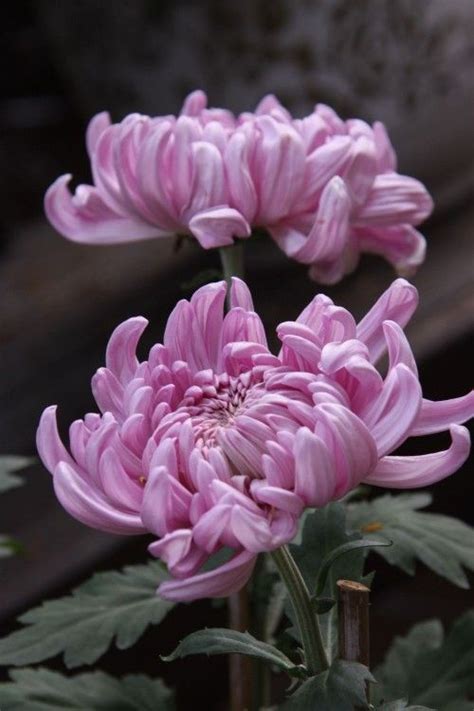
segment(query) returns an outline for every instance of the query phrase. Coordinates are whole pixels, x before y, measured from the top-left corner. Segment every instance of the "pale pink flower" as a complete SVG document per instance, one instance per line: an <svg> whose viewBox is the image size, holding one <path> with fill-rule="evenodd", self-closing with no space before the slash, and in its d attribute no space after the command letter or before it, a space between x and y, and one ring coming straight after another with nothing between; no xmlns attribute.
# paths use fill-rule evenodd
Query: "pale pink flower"
<svg viewBox="0 0 474 711"><path fill-rule="evenodd" d="M67 186L71 175L60 176L47 192L45 202L46 215L59 232L74 241L103 244L179 234L193 235L205 249L233 244L234 238L248 238L253 227L265 228L289 257L310 265L310 274L321 281L335 282L354 267L362 250L384 255L400 272L412 272L424 259L425 241L415 227L431 213L432 201L424 186L417 180L397 173L395 154L382 123L371 125L359 120L342 121L330 108L319 104L310 116L294 120L272 95L264 98L254 113L244 113L237 117L222 109L206 109L207 99L199 90L188 97L179 116L149 117L133 113L118 124L111 124L108 113L97 114L88 127L87 140L94 185L79 185L72 196Z"/></svg>
<svg viewBox="0 0 474 711"><path fill-rule="evenodd" d="M403 279L396 280L358 325L348 311L335 305L325 296L317 295L294 322L283 322L277 329L283 346L277 357L269 352L263 327L244 283L234 278L229 313L223 315L226 287L222 281L200 288L189 301L180 301L168 320L163 343L153 346L146 360L140 362L134 354L146 320L132 317L115 330L107 347L106 364L93 378L92 389L102 414L90 413L70 426L70 454L58 436L54 406L42 415L37 440L40 457L53 476L56 494L69 513L90 526L120 534L151 532L159 538L150 547L151 553L165 561L173 578L160 586L161 595L179 600L226 595L240 588L250 576L258 553L278 548L294 537L302 510L307 507L320 507L343 496L362 482L396 488L428 486L454 472L467 459L470 443L467 430L459 424L474 414L474 394L438 403L423 399L414 359L402 330L417 306L417 291ZM445 451L417 456L395 456L391 454L407 437L449 429L453 444ZM200 571L205 561L225 546L235 551L230 560L211 571ZM384 378L373 364L388 351L388 369Z"/></svg>

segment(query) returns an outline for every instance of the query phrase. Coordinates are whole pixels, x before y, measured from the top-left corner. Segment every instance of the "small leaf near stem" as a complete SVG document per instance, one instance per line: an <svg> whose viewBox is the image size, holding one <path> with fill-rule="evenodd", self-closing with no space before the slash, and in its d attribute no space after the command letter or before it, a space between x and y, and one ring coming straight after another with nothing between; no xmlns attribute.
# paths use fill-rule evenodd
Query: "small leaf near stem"
<svg viewBox="0 0 474 711"><path fill-rule="evenodd" d="M286 586L294 609L300 633L304 651L307 670L310 675L314 675L328 668L328 662L317 618L312 607L309 591L297 566L287 547L283 546L275 551L271 555Z"/></svg>
<svg viewBox="0 0 474 711"><path fill-rule="evenodd" d="M326 584L327 578L331 567L335 560L345 553L362 548L386 546L391 546L392 542L387 540L358 539L343 544L332 550L324 559L318 571L315 588L315 597L318 598L321 596Z"/></svg>

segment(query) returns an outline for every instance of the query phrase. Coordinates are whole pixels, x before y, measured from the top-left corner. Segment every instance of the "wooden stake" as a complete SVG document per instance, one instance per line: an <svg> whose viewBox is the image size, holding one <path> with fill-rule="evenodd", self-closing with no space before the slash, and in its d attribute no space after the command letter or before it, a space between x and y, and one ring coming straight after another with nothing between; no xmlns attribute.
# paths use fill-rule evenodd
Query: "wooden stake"
<svg viewBox="0 0 474 711"><path fill-rule="evenodd" d="M250 658L244 655L233 654L229 656L230 674L230 707L231 711L248 711L251 707L251 697L252 691L251 680L251 662ZM235 593L229 597L230 628L242 632L249 630L249 608L248 591L246 585L239 592Z"/></svg>
<svg viewBox="0 0 474 711"><path fill-rule="evenodd" d="M364 585L350 580L338 580L337 584L338 590L338 631L339 657L344 660L352 662L357 662L369 667L370 661L369 616L369 601L370 589ZM367 699L370 704L370 684L367 682Z"/></svg>

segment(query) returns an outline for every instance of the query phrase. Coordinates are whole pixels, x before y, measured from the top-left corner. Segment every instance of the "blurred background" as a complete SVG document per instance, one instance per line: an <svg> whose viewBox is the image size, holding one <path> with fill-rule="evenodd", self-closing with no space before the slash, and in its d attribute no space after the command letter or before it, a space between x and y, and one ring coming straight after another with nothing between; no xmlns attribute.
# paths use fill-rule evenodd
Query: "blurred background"
<svg viewBox="0 0 474 711"><path fill-rule="evenodd" d="M91 115L107 109L115 121L132 111L150 114L177 113L187 92L200 87L208 93L210 104L238 111L251 109L265 93L273 93L298 116L310 111L315 102L327 102L343 116L385 121L397 151L400 171L423 180L436 199L436 212L421 229L428 239L427 261L414 280L421 293L421 306L408 332L419 362L426 397L438 398L460 395L472 385L474 289L472 234L474 229L474 5L471 0L274 0L205 0L201 1L141 0L108 3L91 0L59 2L17 0L4 10L0 116L0 346L0 453L33 454L36 424L44 406L58 402L63 426L94 407L89 386L91 374L103 363L106 340L115 325L128 316L142 314L152 320L143 347L161 338L164 322L176 300L188 294L185 286L199 270L218 267L217 256L187 245L176 254L172 239L103 248L78 246L61 238L47 223L42 210L43 193L58 175L71 171L76 182L90 181L83 132ZM130 542L88 530L68 517L55 501L49 475L38 465L29 471L26 486L0 497L0 529L16 536L25 545L25 556L2 562L2 618L6 630L17 613L47 596L69 589L93 570L145 557L143 542ZM436 615L448 622L473 602L469 592L458 590L420 569L415 581L376 563L380 569L373 595L373 657L378 661L395 632L403 632L416 620ZM258 241L249 257L249 280L258 310L269 326L294 317L319 288L307 279L305 266L290 263L272 243ZM364 257L359 271L325 292L360 316L394 277L390 268L377 258ZM469 466L436 488L434 509L471 521L474 480ZM169 618L163 626L162 649L150 638L155 673L157 652L170 648L183 631L198 628L198 619L221 625L224 612L201 603ZM173 684L182 674L209 674L209 662L192 660L162 671ZM142 659L115 651L104 662L114 670L142 667ZM446 445L445 438L415 444L421 451ZM212 668L226 670L219 659Z"/></svg>

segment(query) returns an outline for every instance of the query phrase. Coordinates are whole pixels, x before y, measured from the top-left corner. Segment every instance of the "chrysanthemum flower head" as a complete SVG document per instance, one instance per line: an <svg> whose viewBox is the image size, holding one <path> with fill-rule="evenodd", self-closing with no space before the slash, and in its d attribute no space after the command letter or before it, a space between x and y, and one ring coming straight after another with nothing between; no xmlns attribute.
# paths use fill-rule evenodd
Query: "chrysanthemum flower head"
<svg viewBox="0 0 474 711"><path fill-rule="evenodd" d="M53 478L57 498L72 515L92 527L123 534L149 532L158 537L149 550L165 561L173 578L160 586L162 596L181 600L226 595L240 588L250 576L258 553L278 548L294 538L301 513L306 507L319 507L340 498L362 482L390 487L407 488L429 485L455 471L469 455L469 435L460 424L474 414L474 394L438 403L423 399L415 361L403 331L418 302L415 288L402 279L395 281L358 325L350 313L322 295L316 296L295 321L280 324L277 332L283 346L277 356L269 351L262 322L253 309L250 293L243 281L233 279L229 311L224 315L225 282L210 284L199 289L190 300L179 301L169 318L162 343L152 347L146 360L138 361L135 348L147 321L132 317L115 330L107 347L106 365L93 376L92 387L101 414L91 413L70 425L70 454L58 436L54 407L44 411L38 431L38 451ZM409 437L450 428L453 444L445 451L413 457L392 456L392 452ZM235 552L229 560L212 571L201 572L205 561L226 546ZM389 366L384 377L374 365L388 351Z"/></svg>
<svg viewBox="0 0 474 711"><path fill-rule="evenodd" d="M231 245L236 238L248 238L253 228L265 228L288 256L311 266L309 274L323 282L335 282L356 265L360 252L367 251L383 255L402 273L412 272L424 259L425 241L415 227L431 213L432 201L424 186L417 180L397 173L395 153L381 122L371 126L360 120L342 121L328 106L318 105L310 116L296 120L271 96L265 97L254 112L236 116L222 109L208 109L206 95L198 90L188 97L179 116L151 117L133 113L116 125L105 112L93 117L86 135L94 185L78 185L73 196L69 191L70 174L59 177L46 193L45 208L49 220L64 236L81 243L106 244L178 234L191 235L206 249Z"/></svg>

